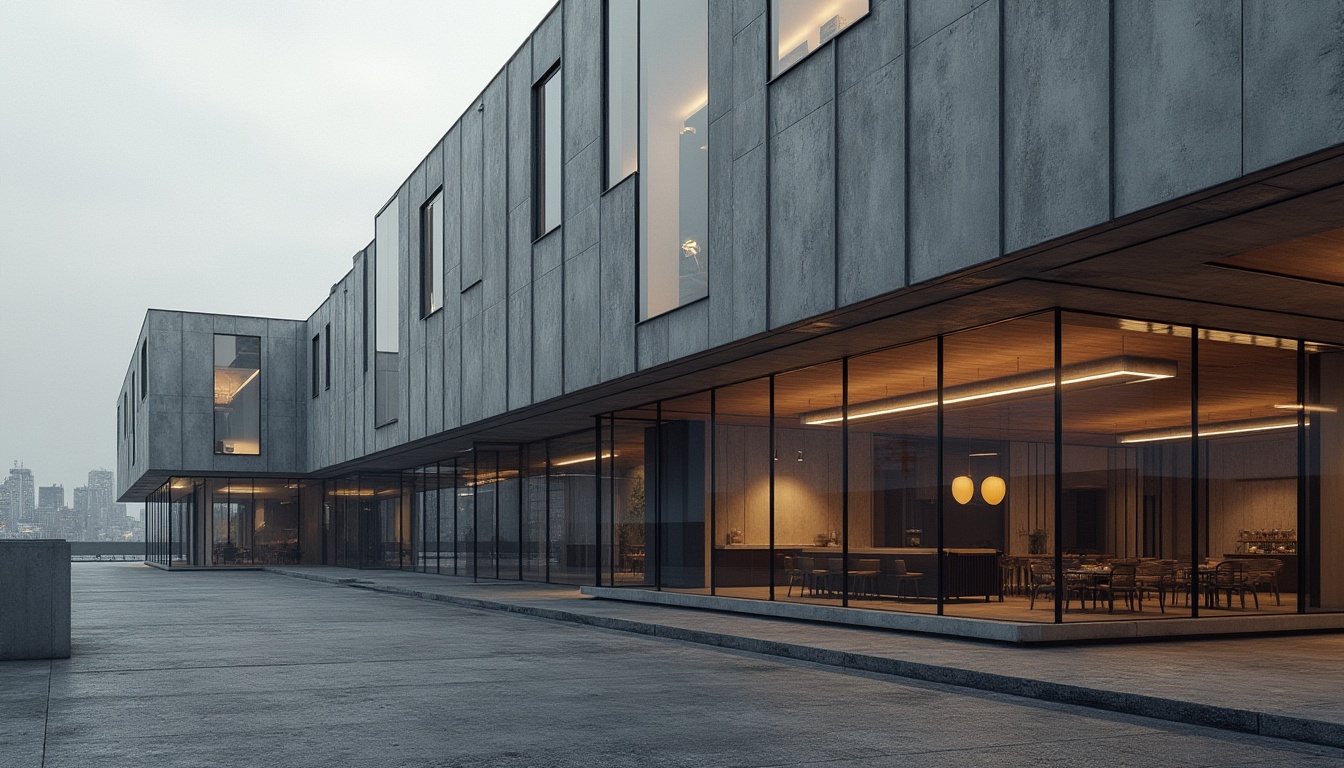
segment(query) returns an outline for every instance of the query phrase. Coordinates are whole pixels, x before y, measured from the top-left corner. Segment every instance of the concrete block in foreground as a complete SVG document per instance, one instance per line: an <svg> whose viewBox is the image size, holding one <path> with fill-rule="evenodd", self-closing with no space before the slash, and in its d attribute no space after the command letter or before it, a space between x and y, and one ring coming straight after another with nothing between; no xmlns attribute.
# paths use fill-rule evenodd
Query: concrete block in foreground
<svg viewBox="0 0 1344 768"><path fill-rule="evenodd" d="M20 660L70 658L71 653L71 601L70 544L63 540L1 540L0 545L0 660Z"/></svg>

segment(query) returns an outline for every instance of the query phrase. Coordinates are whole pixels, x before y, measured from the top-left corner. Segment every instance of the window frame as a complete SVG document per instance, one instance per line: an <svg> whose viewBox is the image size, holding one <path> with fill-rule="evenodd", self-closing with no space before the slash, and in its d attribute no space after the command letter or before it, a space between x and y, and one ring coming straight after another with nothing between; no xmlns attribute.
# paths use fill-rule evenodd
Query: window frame
<svg viewBox="0 0 1344 768"><path fill-rule="evenodd" d="M142 340L140 351L140 399L144 400L147 395L148 386L147 365L147 338Z"/></svg>
<svg viewBox="0 0 1344 768"><path fill-rule="evenodd" d="M445 302L443 252L445 226L443 214L443 187L439 186L420 207L420 251L419 255L420 301L420 316L424 320L443 309Z"/></svg>
<svg viewBox="0 0 1344 768"><path fill-rule="evenodd" d="M532 85L532 171L531 175L532 209L532 232L534 242L560 227L563 221L563 139L564 135L563 106L563 60L558 60ZM559 128L554 149L560 159L556 169L561 176L559 188L559 199L555 201L556 221L548 222L546 215L548 199L545 193L549 178L546 172L547 125L548 107L546 97L547 88L555 78L560 78L558 84L560 97L556 105Z"/></svg>
<svg viewBox="0 0 1344 768"><path fill-rule="evenodd" d="M770 83L794 69L799 64L807 60L833 42L841 37L861 21L871 16L873 4L873 0L866 0L868 10L851 20L849 24L826 40L818 43L817 47L786 66L779 68L780 60L778 53L776 8L781 0L769 0L766 9L766 82Z"/></svg>
<svg viewBox="0 0 1344 768"><path fill-rule="evenodd" d="M321 333L314 335L311 340L310 369L311 398L316 399L319 395L319 377L320 355L321 348L320 341Z"/></svg>
<svg viewBox="0 0 1344 768"><path fill-rule="evenodd" d="M332 369L331 356L332 345L331 330L331 324L327 323L325 327L324 336L324 390L330 390L331 386L331 373Z"/></svg>

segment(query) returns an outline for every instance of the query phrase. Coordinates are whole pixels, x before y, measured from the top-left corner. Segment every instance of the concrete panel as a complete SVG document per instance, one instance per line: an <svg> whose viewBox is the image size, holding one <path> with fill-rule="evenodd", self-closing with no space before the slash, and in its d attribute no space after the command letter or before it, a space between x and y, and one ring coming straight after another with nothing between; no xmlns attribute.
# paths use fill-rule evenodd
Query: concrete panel
<svg viewBox="0 0 1344 768"><path fill-rule="evenodd" d="M600 285L600 358L600 379L611 380L635 371L635 332L637 287L635 281L635 267L637 260L636 227L637 213L635 202L637 181L631 176L609 191L601 200Z"/></svg>
<svg viewBox="0 0 1344 768"><path fill-rule="evenodd" d="M734 73L733 42L733 0L709 0L709 92L710 122L714 121L727 114L736 103L732 98Z"/></svg>
<svg viewBox="0 0 1344 768"><path fill-rule="evenodd" d="M233 319L234 327L233 333L240 335L247 335L263 337L267 334L267 319L258 317L237 317Z"/></svg>
<svg viewBox="0 0 1344 768"><path fill-rule="evenodd" d="M461 204L461 129L455 125L444 139L443 163L445 224L444 243L445 273L445 309L452 302L452 285L461 286L462 227Z"/></svg>
<svg viewBox="0 0 1344 768"><path fill-rule="evenodd" d="M734 339L740 339L766 330L768 270L766 245L767 199L766 153L764 147L759 147L733 163L733 196L732 286L733 294L732 317Z"/></svg>
<svg viewBox="0 0 1344 768"><path fill-rule="evenodd" d="M597 199L575 201L579 204L571 208L576 212L565 221L562 233L564 255L567 260L573 258L597 244L599 236L599 208ZM565 210L572 210L568 205ZM582 209L578 210L580 204Z"/></svg>
<svg viewBox="0 0 1344 768"><path fill-rule="evenodd" d="M152 410L148 415L148 436L149 447L147 467L155 469L172 469L182 466L183 415L181 411L181 398L166 396L158 403L166 408L162 411ZM150 397L155 401L159 398Z"/></svg>
<svg viewBox="0 0 1344 768"><path fill-rule="evenodd" d="M600 144L601 129L602 79L601 73L603 42L602 2L598 0L566 0L564 5L563 100L563 156L567 161L591 145Z"/></svg>
<svg viewBox="0 0 1344 768"><path fill-rule="evenodd" d="M540 402L563 393L564 378L563 339L563 271L557 268L539 275L533 283L533 402Z"/></svg>
<svg viewBox="0 0 1344 768"><path fill-rule="evenodd" d="M637 363L640 370L645 370L669 362L669 314L664 314L640 323L636 328L636 340L638 355Z"/></svg>
<svg viewBox="0 0 1344 768"><path fill-rule="evenodd" d="M308 370L306 362L308 357L307 350L302 349L292 338L269 336L263 346L265 357L263 364L263 379L265 386L265 397L274 402L282 402L293 403L299 386L297 379L297 365L302 361L304 365L304 371Z"/></svg>
<svg viewBox="0 0 1344 768"><path fill-rule="evenodd" d="M1243 172L1253 171L1344 142L1344 47L1341 43L1341 32L1344 28L1344 4L1331 0L1247 0L1243 4L1244 95L1243 138Z"/></svg>
<svg viewBox="0 0 1344 768"><path fill-rule="evenodd" d="M62 659L71 657L71 611L70 544L62 540L44 540L22 541L0 541L0 582L6 586L0 593L0 661L35 659Z"/></svg>
<svg viewBox="0 0 1344 768"><path fill-rule="evenodd" d="M470 423L481 419L484 414L484 399L482 390L484 379L484 319L482 314L464 319L461 332L462 367L461 380L461 406L463 423Z"/></svg>
<svg viewBox="0 0 1344 768"><path fill-rule="evenodd" d="M572 392L598 383L601 366L600 354L601 315L599 298L602 294L599 287L600 269L598 248L594 247L564 263L564 321L563 342L565 359L564 372L565 392Z"/></svg>
<svg viewBox="0 0 1344 768"><path fill-rule="evenodd" d="M837 111L837 304L845 305L903 287L905 278L904 74L905 60L903 56L868 76L838 96Z"/></svg>
<svg viewBox="0 0 1344 768"><path fill-rule="evenodd" d="M999 77L999 0L991 0L945 27L910 52L909 129L909 273L913 282L923 281L993 258L999 254Z"/></svg>
<svg viewBox="0 0 1344 768"><path fill-rule="evenodd" d="M298 437L296 419L291 416L272 416L270 420L271 426L268 446L264 454L267 460L268 471L275 472L298 473L301 469L296 460Z"/></svg>
<svg viewBox="0 0 1344 768"><path fill-rule="evenodd" d="M180 332L183 328L183 313L175 311L151 309L147 311L145 324L149 331L176 331Z"/></svg>
<svg viewBox="0 0 1344 768"><path fill-rule="evenodd" d="M838 90L843 91L853 87L904 54L905 48L905 0L880 0L873 2L869 16L855 22L836 42Z"/></svg>
<svg viewBox="0 0 1344 768"><path fill-rule="evenodd" d="M193 472L211 469L213 461L213 411L203 412L186 411L183 415L182 428L182 469Z"/></svg>
<svg viewBox="0 0 1344 768"><path fill-rule="evenodd" d="M669 359L674 360L704 351L709 347L709 302L704 299L679 308L668 314L668 351Z"/></svg>
<svg viewBox="0 0 1344 768"><path fill-rule="evenodd" d="M596 243L596 211L588 211L590 207L595 205L603 190L601 180L601 142L593 142L573 158L566 162L563 174L563 195L562 218L567 229L573 224L583 229L571 235L566 235L566 255L570 257ZM592 215L587 219L579 218L584 212ZM571 243L580 250L572 250Z"/></svg>
<svg viewBox="0 0 1344 768"><path fill-rule="evenodd" d="M148 332L147 362L148 372L148 392L152 395L157 394L177 396L181 394L182 334L179 321L177 329L167 328L159 329L151 328Z"/></svg>
<svg viewBox="0 0 1344 768"><path fill-rule="evenodd" d="M1240 5L1212 0L1117 0L1114 35L1114 213L1120 216L1239 176L1241 171L1241 38Z"/></svg>
<svg viewBox="0 0 1344 768"><path fill-rule="evenodd" d="M509 213L509 226L508 287L511 294L526 287L530 284L532 277L531 210L530 198L526 198Z"/></svg>
<svg viewBox="0 0 1344 768"><path fill-rule="evenodd" d="M534 281L540 275L547 273L559 267L561 263L563 254L562 246L563 234L554 230L548 233L531 245L532 255L532 272Z"/></svg>
<svg viewBox="0 0 1344 768"><path fill-rule="evenodd" d="M463 385L462 378L461 333L460 328L451 328L445 333L444 344L444 367L443 371L444 385L444 429L452 429L462 424L462 397Z"/></svg>
<svg viewBox="0 0 1344 768"><path fill-rule="evenodd" d="M425 364L426 374L426 429L430 435L443 430L443 353L444 311L439 311L428 319L426 327Z"/></svg>
<svg viewBox="0 0 1344 768"><path fill-rule="evenodd" d="M558 4L540 24L532 36L532 83L535 84L562 56L562 4Z"/></svg>
<svg viewBox="0 0 1344 768"><path fill-rule="evenodd" d="M774 136L832 101L835 94L835 46L828 45L814 53L779 77L770 86L769 113L770 136Z"/></svg>
<svg viewBox="0 0 1344 768"><path fill-rule="evenodd" d="M484 287L478 284L467 287L460 293L461 315L463 323L480 315L484 310Z"/></svg>
<svg viewBox="0 0 1344 768"><path fill-rule="evenodd" d="M507 352L508 332L507 301L488 306L483 315L482 342L482 379L481 406L483 417L504 412L507 408L509 356Z"/></svg>
<svg viewBox="0 0 1344 768"><path fill-rule="evenodd" d="M1004 17L1004 251L1012 251L1105 221L1109 215L1109 7L1089 0L1068 0L1048 3L1007 2Z"/></svg>
<svg viewBox="0 0 1344 768"><path fill-rule="evenodd" d="M709 243L715 255L709 259L709 338L712 345L720 345L732 340L733 271L733 180L732 119L728 118L711 122L709 128ZM610 236L605 216L603 223L604 240Z"/></svg>
<svg viewBox="0 0 1344 768"><path fill-rule="evenodd" d="M733 43L733 82L732 97L735 103L733 118L734 158L739 157L764 142L766 127L765 97L766 73L762 52L766 49L766 28L763 16L758 16L753 22L735 36Z"/></svg>
<svg viewBox="0 0 1344 768"><path fill-rule="evenodd" d="M835 194L834 115L832 109L817 109L773 138L771 146L770 209L770 325L776 327L833 309L835 296Z"/></svg>
<svg viewBox="0 0 1344 768"><path fill-rule="evenodd" d="M182 313L181 319L182 325L183 332L214 333L214 316L196 313Z"/></svg>
<svg viewBox="0 0 1344 768"><path fill-rule="evenodd" d="M910 38L910 46L913 48L983 4L986 0L910 0L909 12Z"/></svg>
<svg viewBox="0 0 1344 768"><path fill-rule="evenodd" d="M209 332L184 331L182 336L181 353L181 391L183 395L206 398L213 398L213 334Z"/></svg>
<svg viewBox="0 0 1344 768"><path fill-rule="evenodd" d="M484 160L483 156L482 113L473 110L468 111L459 124L461 129L461 196L460 200L461 238L461 283L464 291L483 278L483 170Z"/></svg>
<svg viewBox="0 0 1344 768"><path fill-rule="evenodd" d="M733 7L733 26L734 32L739 32L754 20L762 17L765 12L767 4L766 0L731 0Z"/></svg>
<svg viewBox="0 0 1344 768"><path fill-rule="evenodd" d="M424 180L427 199L437 188L443 184L443 157L444 143L441 139L430 151L422 165L423 171L425 175Z"/></svg>
<svg viewBox="0 0 1344 768"><path fill-rule="evenodd" d="M495 79L486 90L484 98L486 108L483 114L484 126L483 205L482 209L483 271L486 304L491 305L504 302L507 296L508 244L507 197L507 161L508 145L507 98L504 76Z"/></svg>
<svg viewBox="0 0 1344 768"><path fill-rule="evenodd" d="M531 45L530 40L519 49L507 66L508 90L508 143L511 148L508 160L509 184L509 206L512 210L529 198L531 177L532 97L532 84Z"/></svg>
<svg viewBox="0 0 1344 768"><path fill-rule="evenodd" d="M510 296L508 307L508 330L506 347L508 362L508 407L512 410L532 403L532 301L531 286L527 285Z"/></svg>

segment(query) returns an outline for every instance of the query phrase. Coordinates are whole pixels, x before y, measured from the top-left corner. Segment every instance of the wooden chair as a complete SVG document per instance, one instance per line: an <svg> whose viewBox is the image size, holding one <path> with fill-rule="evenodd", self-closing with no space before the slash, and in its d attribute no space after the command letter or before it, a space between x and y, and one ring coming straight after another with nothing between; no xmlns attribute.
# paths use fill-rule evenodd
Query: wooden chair
<svg viewBox="0 0 1344 768"><path fill-rule="evenodd" d="M919 597L921 592L920 583L924 573L907 571L905 560L898 559L893 561L893 569L892 574L895 581L895 593L897 597L911 597L906 594L906 585L914 585L915 597Z"/></svg>
<svg viewBox="0 0 1344 768"><path fill-rule="evenodd" d="M1248 591L1253 597L1258 611L1258 593L1251 586L1248 576L1247 561L1237 560L1226 560L1217 564L1213 572L1205 585L1205 592L1212 600L1212 605L1217 608L1220 604L1220 595L1227 594L1228 608L1232 608L1232 598L1234 594L1240 596L1241 608L1245 609L1245 596Z"/></svg>
<svg viewBox="0 0 1344 768"><path fill-rule="evenodd" d="M1112 565L1109 580L1098 584L1096 588L1099 594L1104 595L1108 603L1108 612L1114 612L1115 599L1117 595L1123 596L1127 608L1142 611L1142 595L1137 578L1138 565L1126 563Z"/></svg>
<svg viewBox="0 0 1344 768"><path fill-rule="evenodd" d="M1281 601L1279 587L1279 577L1284 567L1283 560L1271 559L1247 560L1247 577L1252 590L1258 592L1261 587L1265 587L1275 598L1276 606L1281 606Z"/></svg>
<svg viewBox="0 0 1344 768"><path fill-rule="evenodd" d="M880 559L860 559L854 562L854 568L849 571L851 590L851 595L878 597L878 579L880 572Z"/></svg>

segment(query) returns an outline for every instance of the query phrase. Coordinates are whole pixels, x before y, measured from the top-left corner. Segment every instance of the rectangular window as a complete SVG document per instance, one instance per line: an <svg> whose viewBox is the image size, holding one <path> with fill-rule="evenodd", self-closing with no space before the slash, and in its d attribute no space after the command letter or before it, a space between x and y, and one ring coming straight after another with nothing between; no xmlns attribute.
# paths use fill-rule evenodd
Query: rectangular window
<svg viewBox="0 0 1344 768"><path fill-rule="evenodd" d="M331 355L332 342L331 337L331 325L328 323L325 328L325 344L324 367L324 388L329 390L331 386L331 370L332 368Z"/></svg>
<svg viewBox="0 0 1344 768"><path fill-rule="evenodd" d="M613 186L638 170L638 79L639 75L638 20L639 0L608 0L606 22L607 155L606 164L607 187Z"/></svg>
<svg viewBox="0 0 1344 768"><path fill-rule="evenodd" d="M399 199L395 197L378 215L375 222L374 318L375 360L375 426L383 426L397 420L399 409L399 331L400 305L399 270L400 238Z"/></svg>
<svg viewBox="0 0 1344 768"><path fill-rule="evenodd" d="M772 77L785 71L833 38L855 21L869 13L870 0L772 0L771 9L771 73Z"/></svg>
<svg viewBox="0 0 1344 768"><path fill-rule="evenodd" d="M312 337L310 363L311 397L316 398L319 394L319 377L320 355L320 334Z"/></svg>
<svg viewBox="0 0 1344 768"><path fill-rule="evenodd" d="M641 0L639 18L639 186L640 320L648 319L707 296L707 265L712 251L708 236L708 1Z"/></svg>
<svg viewBox="0 0 1344 768"><path fill-rule="evenodd" d="M534 177L533 181L534 237L540 237L561 224L561 164L562 160L561 141L562 91L561 68L558 64L534 88Z"/></svg>
<svg viewBox="0 0 1344 768"><path fill-rule="evenodd" d="M214 454L260 455L261 337L223 334L215 334L214 342Z"/></svg>
<svg viewBox="0 0 1344 768"><path fill-rule="evenodd" d="M421 209L421 254L421 317L427 317L443 307L442 271L443 267L443 245L442 192L438 191Z"/></svg>
<svg viewBox="0 0 1344 768"><path fill-rule="evenodd" d="M142 401L146 395L148 387L147 366L147 339L142 342L140 350L140 394Z"/></svg>

